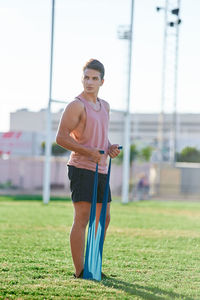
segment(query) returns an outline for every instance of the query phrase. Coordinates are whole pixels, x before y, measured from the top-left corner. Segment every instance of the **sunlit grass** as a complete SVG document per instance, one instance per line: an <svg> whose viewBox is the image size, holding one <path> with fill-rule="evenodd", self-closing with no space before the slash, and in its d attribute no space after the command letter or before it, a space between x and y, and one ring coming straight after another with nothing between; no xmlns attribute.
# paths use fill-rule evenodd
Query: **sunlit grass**
<svg viewBox="0 0 200 300"><path fill-rule="evenodd" d="M111 221L104 247L103 264L103 271L109 276L100 282L73 279L73 266L71 258L69 242L69 235L73 217L73 211L71 202L52 201L46 206L40 201L29 201L4 197L0 197L0 264L0 299L7 299L131 299L200 299L200 203L146 201L133 203L126 205L112 202Z"/></svg>

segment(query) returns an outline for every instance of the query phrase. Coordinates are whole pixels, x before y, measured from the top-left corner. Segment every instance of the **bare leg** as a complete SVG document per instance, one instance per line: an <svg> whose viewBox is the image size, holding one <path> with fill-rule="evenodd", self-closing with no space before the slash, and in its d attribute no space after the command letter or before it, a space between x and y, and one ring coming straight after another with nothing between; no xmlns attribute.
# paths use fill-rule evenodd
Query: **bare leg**
<svg viewBox="0 0 200 300"><path fill-rule="evenodd" d="M96 208L96 223L95 234L97 231L98 225L100 217L102 205L102 203L97 203ZM105 227L105 231L104 240L105 238L107 229L109 225L110 221L110 203L108 203L107 206L106 216Z"/></svg>
<svg viewBox="0 0 200 300"><path fill-rule="evenodd" d="M71 251L74 264L75 268L76 276L80 276L79 275L83 269L84 265L84 258L85 238L85 233L86 227L88 223L90 214L90 210L91 204L88 202L76 202L78 203L73 203L74 205L74 220L71 231L70 238Z"/></svg>

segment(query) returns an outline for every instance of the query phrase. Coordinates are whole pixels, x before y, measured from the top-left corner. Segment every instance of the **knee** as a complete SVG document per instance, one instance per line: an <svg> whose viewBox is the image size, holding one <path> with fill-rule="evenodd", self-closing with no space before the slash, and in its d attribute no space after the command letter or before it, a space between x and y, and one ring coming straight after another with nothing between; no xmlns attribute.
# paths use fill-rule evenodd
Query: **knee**
<svg viewBox="0 0 200 300"><path fill-rule="evenodd" d="M79 226L77 227L81 228L85 229L88 223L89 219L89 218L88 214L86 214L82 213L84 214L79 214L79 215L74 217L74 226Z"/></svg>

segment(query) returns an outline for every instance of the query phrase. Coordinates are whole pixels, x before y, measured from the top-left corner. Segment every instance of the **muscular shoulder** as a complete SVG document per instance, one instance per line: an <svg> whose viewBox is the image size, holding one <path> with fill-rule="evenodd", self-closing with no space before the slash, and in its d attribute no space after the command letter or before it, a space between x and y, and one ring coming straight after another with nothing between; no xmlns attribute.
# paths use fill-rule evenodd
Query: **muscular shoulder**
<svg viewBox="0 0 200 300"><path fill-rule="evenodd" d="M67 118L76 117L80 117L82 114L84 110L84 104L79 100L74 100L70 102L65 108L63 113L63 117L69 117Z"/></svg>
<svg viewBox="0 0 200 300"><path fill-rule="evenodd" d="M77 100L74 100L67 105L62 115L59 127L59 132L67 132L65 131L71 132L77 127L80 122L81 119L83 119L84 105L81 101Z"/></svg>
<svg viewBox="0 0 200 300"><path fill-rule="evenodd" d="M101 100L104 106L108 112L109 114L110 110L110 106L108 102L102 99Z"/></svg>
<svg viewBox="0 0 200 300"><path fill-rule="evenodd" d="M79 100L77 99L72 101L66 106L65 111L76 112L78 113L79 112L81 113L84 109L84 104Z"/></svg>

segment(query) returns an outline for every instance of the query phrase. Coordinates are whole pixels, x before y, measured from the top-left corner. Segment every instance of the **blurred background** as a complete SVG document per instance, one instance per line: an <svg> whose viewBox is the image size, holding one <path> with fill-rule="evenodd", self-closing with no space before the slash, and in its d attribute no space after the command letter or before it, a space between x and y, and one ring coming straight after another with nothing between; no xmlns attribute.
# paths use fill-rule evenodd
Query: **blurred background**
<svg viewBox="0 0 200 300"><path fill-rule="evenodd" d="M47 116L49 100L51 100L51 133L50 137L51 151L50 186L52 195L70 195L66 164L70 153L55 145L55 136L63 109L68 102L74 99L82 90L81 78L83 64L92 57L100 60L105 66L105 82L98 95L110 103L111 109L109 135L110 141L124 146L125 124L128 113L130 125L129 142L130 152L128 176L128 201L156 198L165 199L200 199L200 88L199 81L200 59L200 39L198 33L200 26L200 2L196 0L122 0L72 0L41 0L0 0L0 34L1 38L0 57L0 80L1 84L0 95L1 104L0 115L0 194L41 194L43 190L46 142ZM121 198L124 175L122 169L125 154L123 150L120 156L113 161L111 180L112 194ZM54 2L54 31L53 58L51 62L51 50L52 2ZM131 10L133 14L133 23L131 27ZM127 111L127 101L131 102ZM130 90L127 88L130 81ZM48 91L51 84L51 93ZM52 74L50 66L52 61ZM130 48L132 56L130 60Z"/></svg>

